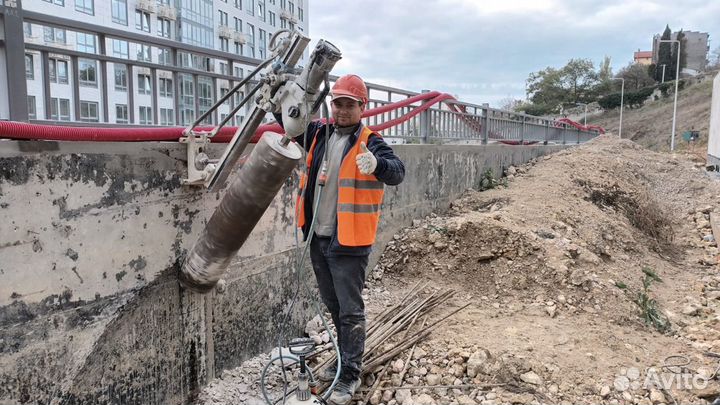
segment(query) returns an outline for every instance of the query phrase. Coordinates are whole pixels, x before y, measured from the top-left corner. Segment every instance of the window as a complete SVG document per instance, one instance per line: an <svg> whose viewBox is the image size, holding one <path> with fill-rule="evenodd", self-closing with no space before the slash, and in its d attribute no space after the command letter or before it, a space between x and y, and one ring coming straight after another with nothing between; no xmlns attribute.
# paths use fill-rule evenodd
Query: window
<svg viewBox="0 0 720 405"><path fill-rule="evenodd" d="M219 65L220 74L224 75L228 75L229 74L228 69L228 64L223 62L220 62Z"/></svg>
<svg viewBox="0 0 720 405"><path fill-rule="evenodd" d="M57 5L64 6L64 0L42 0L44 1L53 4Z"/></svg>
<svg viewBox="0 0 720 405"><path fill-rule="evenodd" d="M199 109L199 113L202 114L209 110L209 108L213 105L214 99L211 79L204 77L198 77L198 89ZM212 114L206 118L203 122L207 124L212 124Z"/></svg>
<svg viewBox="0 0 720 405"><path fill-rule="evenodd" d="M28 22L24 22L23 25L24 31L24 35L27 39L27 37L32 37L32 24Z"/></svg>
<svg viewBox="0 0 720 405"><path fill-rule="evenodd" d="M220 37L220 50L225 52L229 52L229 42L228 38Z"/></svg>
<svg viewBox="0 0 720 405"><path fill-rule="evenodd" d="M234 76L238 77L239 78L243 78L244 76L243 68L235 66L237 67L234 67Z"/></svg>
<svg viewBox="0 0 720 405"><path fill-rule="evenodd" d="M161 107L159 111L160 113L160 125L169 126L174 125L174 109L162 108Z"/></svg>
<svg viewBox="0 0 720 405"><path fill-rule="evenodd" d="M259 29L258 32L259 39L258 50L259 54L259 58L264 60L266 56L266 52L267 46L266 42L267 36L266 38L266 33L263 29Z"/></svg>
<svg viewBox="0 0 720 405"><path fill-rule="evenodd" d="M242 32L242 20L236 17L234 17L234 23L235 31L240 32Z"/></svg>
<svg viewBox="0 0 720 405"><path fill-rule="evenodd" d="M144 74L138 74L138 94L151 94L152 90L151 84L150 75Z"/></svg>
<svg viewBox="0 0 720 405"><path fill-rule="evenodd" d="M75 0L75 9L80 12L92 15L94 15L94 0Z"/></svg>
<svg viewBox="0 0 720 405"><path fill-rule="evenodd" d="M247 42L249 53L245 56L255 57L255 29L253 25L248 23L247 26L247 35L248 39Z"/></svg>
<svg viewBox="0 0 720 405"><path fill-rule="evenodd" d="M34 59L32 54L25 54L25 67L26 79L33 80L34 78Z"/></svg>
<svg viewBox="0 0 720 405"><path fill-rule="evenodd" d="M234 50L235 54L243 56L243 44L240 42L234 42Z"/></svg>
<svg viewBox="0 0 720 405"><path fill-rule="evenodd" d="M164 65L172 65L172 62L170 54L170 50L166 48L160 48L158 52L158 63Z"/></svg>
<svg viewBox="0 0 720 405"><path fill-rule="evenodd" d="M149 125L153 124L152 109L151 107L145 106L140 106L139 109L139 124L144 125Z"/></svg>
<svg viewBox="0 0 720 405"><path fill-rule="evenodd" d="M194 103L195 101L195 96L194 85L192 76L185 74L180 74L180 123L183 125L187 125L194 121L195 113Z"/></svg>
<svg viewBox="0 0 720 405"><path fill-rule="evenodd" d="M286 0L280 0L281 8L281 9L285 10L286 8Z"/></svg>
<svg viewBox="0 0 720 405"><path fill-rule="evenodd" d="M262 22L266 21L266 17L265 10L266 10L265 5L265 0L258 0L257 4L258 8L258 14L257 12L258 17Z"/></svg>
<svg viewBox="0 0 720 405"><path fill-rule="evenodd" d="M234 4L235 8L240 9L241 11L242 7L242 0L234 0Z"/></svg>
<svg viewBox="0 0 720 405"><path fill-rule="evenodd" d="M225 12L221 10L219 10L219 25L224 26L228 26L228 13Z"/></svg>
<svg viewBox="0 0 720 405"><path fill-rule="evenodd" d="M50 120L70 121L70 99L65 99L51 98L50 111Z"/></svg>
<svg viewBox="0 0 720 405"><path fill-rule="evenodd" d="M244 91L238 91L233 94L234 104L235 106L239 105L243 98L244 99L245 98L245 94ZM247 104L246 107L247 109Z"/></svg>
<svg viewBox="0 0 720 405"><path fill-rule="evenodd" d="M80 121L87 122L99 122L98 113L98 102L85 101L81 100L80 103Z"/></svg>
<svg viewBox="0 0 720 405"><path fill-rule="evenodd" d="M120 91L127 91L128 86L127 69L127 65L118 64L114 64L115 88L115 90Z"/></svg>
<svg viewBox="0 0 720 405"><path fill-rule="evenodd" d="M169 7L170 3L170 0L157 0L158 2L158 4L163 5L168 5Z"/></svg>
<svg viewBox="0 0 720 405"><path fill-rule="evenodd" d="M294 3L292 2L288 2L288 10L291 15L294 15Z"/></svg>
<svg viewBox="0 0 720 405"><path fill-rule="evenodd" d="M35 96L29 96L27 97L28 109L28 118L31 119L35 119L37 118L36 109L36 101Z"/></svg>
<svg viewBox="0 0 720 405"><path fill-rule="evenodd" d="M172 98L173 96L173 83L172 79L168 78L160 78L159 81L159 93L160 97L167 97Z"/></svg>
<svg viewBox="0 0 720 405"><path fill-rule="evenodd" d="M221 87L220 90L220 98L224 97L229 91L229 89L227 88ZM230 97L224 101L224 104L229 104L230 100L231 97Z"/></svg>
<svg viewBox="0 0 720 405"><path fill-rule="evenodd" d="M127 41L115 39L112 39L113 55L120 58L127 59L129 58L129 46Z"/></svg>
<svg viewBox="0 0 720 405"><path fill-rule="evenodd" d="M86 86L97 87L97 72L96 61L84 59L80 59L78 63L79 69L79 75L80 85Z"/></svg>
<svg viewBox="0 0 720 405"><path fill-rule="evenodd" d="M80 52L92 53L96 53L96 37L94 34L80 33L79 31L76 35L77 41L77 50Z"/></svg>
<svg viewBox="0 0 720 405"><path fill-rule="evenodd" d="M66 34L64 29L62 29L51 27L44 27L44 41L48 43L53 43L66 44Z"/></svg>
<svg viewBox="0 0 720 405"><path fill-rule="evenodd" d="M283 29L287 28L287 20L283 18L281 18L281 28Z"/></svg>
<svg viewBox="0 0 720 405"><path fill-rule="evenodd" d="M136 29L147 32L151 32L150 27L150 13L139 10L136 10Z"/></svg>
<svg viewBox="0 0 720 405"><path fill-rule="evenodd" d="M147 45L143 44L138 44L137 55L137 59L138 61L142 61L151 62L151 47Z"/></svg>
<svg viewBox="0 0 720 405"><path fill-rule="evenodd" d="M116 123L121 124L125 124L129 123L128 116L128 106L125 104L117 104L115 105L116 109Z"/></svg>
<svg viewBox="0 0 720 405"><path fill-rule="evenodd" d="M254 15L254 0L244 0L245 2L244 7L248 14L253 15Z"/></svg>
<svg viewBox="0 0 720 405"><path fill-rule="evenodd" d="M276 27L276 15L274 12L270 11L268 13L268 17L269 23L271 26Z"/></svg>
<svg viewBox="0 0 720 405"><path fill-rule="evenodd" d="M112 21L116 23L124 25L128 25L127 0L112 0L111 7Z"/></svg>
<svg viewBox="0 0 720 405"><path fill-rule="evenodd" d="M50 58L48 62L49 62L49 80L54 83L64 84L68 84L68 62L65 60Z"/></svg>
<svg viewBox="0 0 720 405"><path fill-rule="evenodd" d="M158 18L158 35L162 37L169 38L171 38L171 21L167 19L163 18Z"/></svg>
<svg viewBox="0 0 720 405"><path fill-rule="evenodd" d="M298 17L301 22L304 21L304 16L303 9L299 7L298 8Z"/></svg>

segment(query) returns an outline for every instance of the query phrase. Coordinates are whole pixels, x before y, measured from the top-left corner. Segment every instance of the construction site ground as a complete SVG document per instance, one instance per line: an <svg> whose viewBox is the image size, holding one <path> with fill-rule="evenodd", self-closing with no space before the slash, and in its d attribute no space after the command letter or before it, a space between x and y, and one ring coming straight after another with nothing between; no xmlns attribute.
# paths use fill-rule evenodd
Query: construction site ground
<svg viewBox="0 0 720 405"><path fill-rule="evenodd" d="M588 143L509 169L496 187L485 191L469 190L448 209L418 220L395 236L368 278L366 295L369 322L387 307L399 302L413 286L423 285L423 294L452 288L457 293L439 307L436 318L468 303L468 307L446 320L416 347L407 365L407 350L393 361L374 395L367 393L373 377L367 378L356 400L377 404L637 404L712 403L720 394L720 276L711 223L720 212L720 183L686 155L653 152L627 140L606 134ZM197 398L201 404L261 403L257 381L259 369L268 356L261 356L211 382ZM277 395L280 385L276 379L269 386Z"/></svg>

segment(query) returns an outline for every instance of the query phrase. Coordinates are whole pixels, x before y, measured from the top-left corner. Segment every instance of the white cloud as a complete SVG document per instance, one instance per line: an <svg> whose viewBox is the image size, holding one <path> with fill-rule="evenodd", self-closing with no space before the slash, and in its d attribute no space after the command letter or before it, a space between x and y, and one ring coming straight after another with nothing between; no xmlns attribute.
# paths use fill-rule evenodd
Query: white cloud
<svg viewBox="0 0 720 405"><path fill-rule="evenodd" d="M615 71L629 62L637 49L650 49L653 35L662 31L667 23L673 29L697 30L720 35L720 1L694 0L675 1L669 0L506 0L502 1L480 0L389 1L379 0L349 1L333 0L310 0L310 36L315 40L323 38L337 45L343 53L343 58L336 66L334 74L357 73L369 81L416 91L424 89L445 91L476 103L491 102L511 96L524 99L525 82L529 73L551 66L562 66L571 58L588 58L598 64L605 55L611 55Z"/></svg>

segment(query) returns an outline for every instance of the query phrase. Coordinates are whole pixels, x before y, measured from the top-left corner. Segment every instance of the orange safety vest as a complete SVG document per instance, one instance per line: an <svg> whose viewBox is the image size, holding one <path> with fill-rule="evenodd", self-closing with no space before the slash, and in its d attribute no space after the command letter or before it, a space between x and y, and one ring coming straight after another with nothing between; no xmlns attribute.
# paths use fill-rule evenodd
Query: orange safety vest
<svg viewBox="0 0 720 405"><path fill-rule="evenodd" d="M337 228L339 243L344 246L368 246L374 243L380 216L380 208L384 193L384 183L380 182L375 176L362 174L356 164L356 156L362 152L360 146L363 141L367 146L369 137L373 132L368 127L364 126L359 137L343 159L338 177ZM298 226L302 228L305 224L304 202L302 192L307 183L307 176L312 166L313 156L319 132L313 141L306 160L307 168L301 179L297 208Z"/></svg>

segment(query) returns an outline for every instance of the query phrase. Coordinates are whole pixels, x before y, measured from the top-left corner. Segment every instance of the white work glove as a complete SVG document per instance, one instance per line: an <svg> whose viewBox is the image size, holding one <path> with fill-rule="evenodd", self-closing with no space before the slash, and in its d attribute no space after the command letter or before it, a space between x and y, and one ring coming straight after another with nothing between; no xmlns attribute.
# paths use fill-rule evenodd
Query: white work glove
<svg viewBox="0 0 720 405"><path fill-rule="evenodd" d="M363 153L358 154L356 157L356 163L361 173L367 175L374 173L377 166L377 160L373 153L369 151L365 143L362 141L360 146Z"/></svg>

